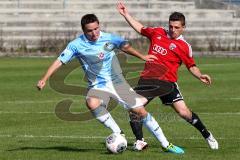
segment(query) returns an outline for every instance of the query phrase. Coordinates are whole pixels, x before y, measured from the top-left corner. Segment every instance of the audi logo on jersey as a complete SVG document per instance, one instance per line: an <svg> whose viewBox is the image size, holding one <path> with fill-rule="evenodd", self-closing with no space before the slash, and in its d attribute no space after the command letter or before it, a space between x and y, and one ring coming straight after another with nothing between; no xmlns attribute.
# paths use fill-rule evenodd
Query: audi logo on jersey
<svg viewBox="0 0 240 160"><path fill-rule="evenodd" d="M154 44L153 47L153 51L154 51L161 54L162 55L166 55L167 54L167 50L164 48L156 44Z"/></svg>

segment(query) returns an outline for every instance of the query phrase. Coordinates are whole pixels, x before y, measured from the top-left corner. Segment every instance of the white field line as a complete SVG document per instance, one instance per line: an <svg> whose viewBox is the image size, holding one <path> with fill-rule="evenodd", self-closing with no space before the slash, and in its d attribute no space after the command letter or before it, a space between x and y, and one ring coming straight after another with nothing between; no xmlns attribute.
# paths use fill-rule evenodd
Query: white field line
<svg viewBox="0 0 240 160"><path fill-rule="evenodd" d="M53 112L20 112L6 111L0 111L0 114L56 114ZM72 113L74 113L73 111Z"/></svg>
<svg viewBox="0 0 240 160"><path fill-rule="evenodd" d="M236 97L234 98L228 98L231 100L240 100L240 97Z"/></svg>
<svg viewBox="0 0 240 160"><path fill-rule="evenodd" d="M6 111L0 111L0 114L55 114L55 112L22 112ZM198 112L198 114L205 115L212 115L210 116L218 115L222 116L223 115L240 115L240 112L230 112L218 113L210 112L212 113L208 112ZM72 112L70 113L77 114L79 113L79 114L82 112Z"/></svg>
<svg viewBox="0 0 240 160"><path fill-rule="evenodd" d="M35 104L50 103L56 103L60 101L56 100L50 100L38 101L24 100L18 100L14 101L3 101L0 103L5 104Z"/></svg>
<svg viewBox="0 0 240 160"><path fill-rule="evenodd" d="M51 138L68 139L104 139L107 137L103 136L68 136L52 135L48 135L44 136L38 135L14 135L6 134L2 134L1 136L0 134L0 138ZM194 137L181 137L167 138L170 139L178 139L195 140L201 140L204 138L200 137L196 137L192 136ZM223 140L231 140L229 139L236 140L240 140L240 137L233 137L235 138L231 137L230 138L224 137L219 137L216 139ZM147 139L156 139L153 137L144 137ZM135 139L135 137L125 137L128 139Z"/></svg>
<svg viewBox="0 0 240 160"><path fill-rule="evenodd" d="M50 103L57 103L61 101L63 99L58 99L60 100L43 100L39 101L27 100L22 100L8 101L1 101L1 104L35 104ZM85 100L82 100L82 97L78 100L73 100L71 101L76 102L78 103Z"/></svg>
<svg viewBox="0 0 240 160"><path fill-rule="evenodd" d="M8 101L1 101L1 104L35 104L50 103L56 103L60 102L61 99L57 100L46 100L38 101L28 100L24 100ZM211 99L218 100L240 100L240 97L221 97L217 98L213 98ZM211 98L203 97L190 97L185 99L201 99L199 100L203 99L204 100L209 99ZM71 100L74 102L80 102L83 100L81 99L77 100Z"/></svg>
<svg viewBox="0 0 240 160"><path fill-rule="evenodd" d="M238 65L240 63L217 63L215 64L199 64L199 66L219 66L232 65Z"/></svg>
<svg viewBox="0 0 240 160"><path fill-rule="evenodd" d="M227 112L221 113L217 113L211 112L213 113L205 112L198 112L198 114L207 115L240 115L240 112Z"/></svg>

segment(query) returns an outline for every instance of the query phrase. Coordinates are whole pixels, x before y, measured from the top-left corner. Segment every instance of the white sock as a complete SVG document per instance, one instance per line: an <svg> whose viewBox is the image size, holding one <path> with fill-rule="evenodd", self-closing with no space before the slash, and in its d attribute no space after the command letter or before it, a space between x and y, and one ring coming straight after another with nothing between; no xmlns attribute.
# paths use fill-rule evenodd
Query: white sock
<svg viewBox="0 0 240 160"><path fill-rule="evenodd" d="M106 109L105 107L101 106L99 106L99 107L92 111L91 111L94 117L106 127L111 129L113 133L121 133L121 130L110 114Z"/></svg>
<svg viewBox="0 0 240 160"><path fill-rule="evenodd" d="M161 128L157 122L154 118L154 116L153 118L149 112L146 117L143 119L143 123L145 127L147 127L148 130L157 138L160 143L161 143L162 147L167 148L169 144L169 143L164 134L165 133L163 133Z"/></svg>

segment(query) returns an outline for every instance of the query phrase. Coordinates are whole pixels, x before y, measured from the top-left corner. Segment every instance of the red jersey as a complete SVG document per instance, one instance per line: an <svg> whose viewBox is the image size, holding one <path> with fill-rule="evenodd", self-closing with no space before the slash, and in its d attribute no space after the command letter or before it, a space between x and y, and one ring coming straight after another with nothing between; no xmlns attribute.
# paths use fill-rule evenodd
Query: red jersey
<svg viewBox="0 0 240 160"><path fill-rule="evenodd" d="M149 79L158 79L167 81L172 82L176 82L178 77L177 78L177 73L178 69L182 63L183 62L186 66L188 69L193 66L195 66L195 64L194 60L192 56L192 51L191 47L184 39L182 35L180 36L176 39L170 39L170 38L167 31L163 28L159 27L155 28L147 27L148 28L143 28L141 29L141 33L142 35L147 37L150 41L150 47L148 53L148 54L153 55L155 55L158 59L159 60L154 60L154 62L146 62L145 65L143 72L141 74L141 78Z"/></svg>

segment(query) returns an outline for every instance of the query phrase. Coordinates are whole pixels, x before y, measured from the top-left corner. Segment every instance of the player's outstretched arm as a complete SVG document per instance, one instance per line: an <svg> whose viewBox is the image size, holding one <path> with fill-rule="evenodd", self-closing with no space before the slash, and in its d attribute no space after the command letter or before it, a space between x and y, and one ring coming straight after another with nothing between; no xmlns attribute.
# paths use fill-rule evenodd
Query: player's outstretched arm
<svg viewBox="0 0 240 160"><path fill-rule="evenodd" d="M211 82L211 77L210 76L206 74L202 74L199 68L195 66L194 66L190 68L189 69L189 70L192 74L193 75L197 78L202 82L208 85L209 85L213 82Z"/></svg>
<svg viewBox="0 0 240 160"><path fill-rule="evenodd" d="M138 21L133 18L129 13L126 7L123 2L119 1L118 1L117 5L117 9L119 13L123 16L128 23L134 30L140 34L141 32L141 30L144 26Z"/></svg>
<svg viewBox="0 0 240 160"><path fill-rule="evenodd" d="M62 66L62 62L61 61L57 59L57 60L54 61L48 69L44 76L38 81L37 86L38 89L41 90L43 89L46 83L46 82L53 73L61 66Z"/></svg>
<svg viewBox="0 0 240 160"><path fill-rule="evenodd" d="M145 61L152 61L157 60L157 57L153 55L144 55L139 52L132 47L131 46L130 44L127 44L123 46L122 45L121 50L124 51L126 53L139 58Z"/></svg>

